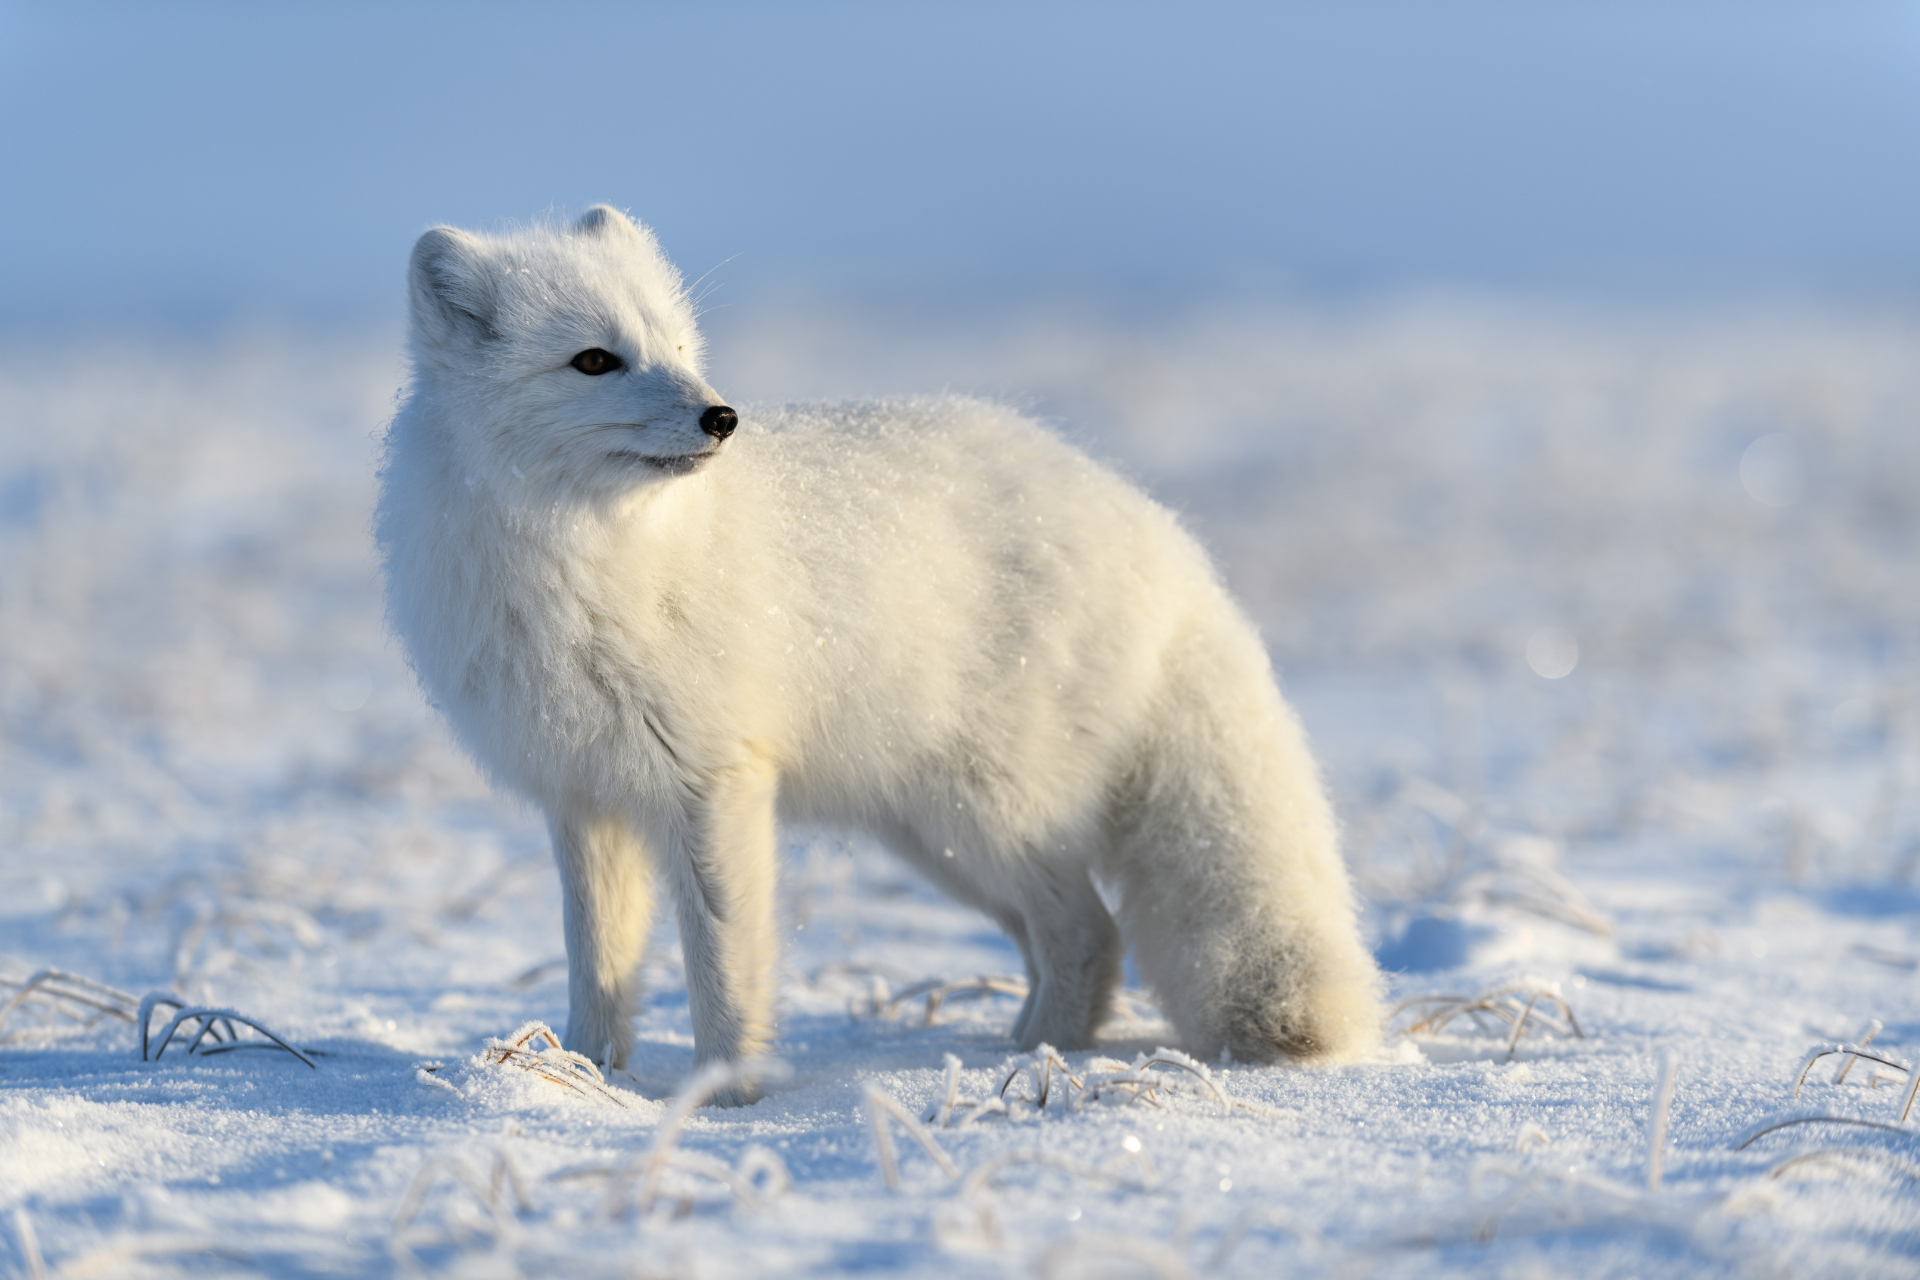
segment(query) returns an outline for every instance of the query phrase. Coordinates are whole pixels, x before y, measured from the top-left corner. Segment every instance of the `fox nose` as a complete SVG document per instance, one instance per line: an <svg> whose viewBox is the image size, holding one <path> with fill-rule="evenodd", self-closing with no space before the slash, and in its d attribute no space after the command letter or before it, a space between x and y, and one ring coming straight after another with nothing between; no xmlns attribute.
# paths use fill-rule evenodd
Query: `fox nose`
<svg viewBox="0 0 1920 1280"><path fill-rule="evenodd" d="M730 407L722 405L708 407L700 416L699 423L702 430L717 441L723 441L735 431L738 421L736 412Z"/></svg>

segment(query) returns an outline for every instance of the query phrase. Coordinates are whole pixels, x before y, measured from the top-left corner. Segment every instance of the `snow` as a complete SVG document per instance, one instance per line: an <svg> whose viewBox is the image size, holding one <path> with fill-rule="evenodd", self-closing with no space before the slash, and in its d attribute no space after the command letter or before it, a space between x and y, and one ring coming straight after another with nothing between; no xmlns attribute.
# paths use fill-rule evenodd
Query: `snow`
<svg viewBox="0 0 1920 1280"><path fill-rule="evenodd" d="M375 439L402 375L392 340L257 333L215 342L11 351L0 370L0 978L47 968L244 1013L313 1054L315 1069L273 1049L141 1057L137 1032L109 1016L88 1028L29 1000L0 1024L0 1265L19 1275L927 1275L1909 1275L1920 1269L1920 1116L1899 1123L1903 1071L1824 1058L1791 1096L1808 1050L1865 1036L1891 1061L1920 1057L1920 653L1918 327L1873 314L1621 317L1429 304L1340 313L1216 309L1130 327L1064 309L916 324L857 307L716 317L714 381L738 399L960 387L1020 397L1188 514L1263 628L1327 769L1396 998L1517 991L1551 1017L1516 1041L1496 1013L1393 1039L1376 1062L1312 1070L1206 1063L1226 1108L1179 1065L1149 1068L1190 1088L1056 1088L1041 1109L1031 1068L1007 1086L1008 1114L980 1112L1012 1070L1007 994L888 1001L917 980L1018 973L1017 956L987 921L943 900L869 843L830 830L787 833L782 1063L757 1106L669 1115L693 1060L684 986L670 923L649 958L633 1073L584 1092L486 1059L488 1043L566 1019L558 894L535 816L493 795L447 740L382 631L367 526ZM1130 1000L1098 1052L1066 1055L1083 1086L1167 1042L1151 1006ZM884 1182L870 1088L925 1125L956 1181L893 1119L899 1190ZM1649 1150L1662 1055L1675 1072L1664 1148ZM1769 1118L1814 1113L1896 1126L1801 1124L1738 1143Z"/></svg>

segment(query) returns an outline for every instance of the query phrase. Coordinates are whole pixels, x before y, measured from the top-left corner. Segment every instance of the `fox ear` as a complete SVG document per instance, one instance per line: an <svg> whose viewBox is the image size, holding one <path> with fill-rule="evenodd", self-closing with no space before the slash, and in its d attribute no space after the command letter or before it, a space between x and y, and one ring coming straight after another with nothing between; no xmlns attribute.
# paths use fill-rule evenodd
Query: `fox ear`
<svg viewBox="0 0 1920 1280"><path fill-rule="evenodd" d="M455 228L442 226L431 229L422 235L412 250L409 272L411 310L414 329L417 336L439 345L491 340L499 336L494 326L495 303L479 239Z"/></svg>
<svg viewBox="0 0 1920 1280"><path fill-rule="evenodd" d="M598 204L586 211L577 221L573 229L576 234L586 236L612 237L625 235L631 237L637 234L637 229L631 219L620 211L606 204Z"/></svg>

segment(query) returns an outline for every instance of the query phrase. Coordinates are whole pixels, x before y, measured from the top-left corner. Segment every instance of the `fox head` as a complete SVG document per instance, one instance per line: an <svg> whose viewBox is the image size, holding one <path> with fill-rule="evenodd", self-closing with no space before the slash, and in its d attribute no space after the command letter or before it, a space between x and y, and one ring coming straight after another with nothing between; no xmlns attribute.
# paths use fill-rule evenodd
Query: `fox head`
<svg viewBox="0 0 1920 1280"><path fill-rule="evenodd" d="M412 252L409 275L415 405L432 405L429 428L443 434L468 486L626 490L696 471L717 454L738 420L701 375L702 341L681 276L666 259L650 231L602 204L565 229L537 228L502 236L483 236L439 226L421 235Z"/></svg>

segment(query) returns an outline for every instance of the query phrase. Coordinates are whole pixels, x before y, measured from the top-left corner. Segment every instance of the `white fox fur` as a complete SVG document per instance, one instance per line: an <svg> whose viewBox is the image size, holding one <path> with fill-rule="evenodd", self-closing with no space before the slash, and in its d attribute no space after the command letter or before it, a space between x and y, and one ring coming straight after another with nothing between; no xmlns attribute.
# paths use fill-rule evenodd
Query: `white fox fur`
<svg viewBox="0 0 1920 1280"><path fill-rule="evenodd" d="M426 690L493 778L545 808L562 877L570 979L567 1047L621 1065L632 1044L629 1016L658 873L671 887L682 935L698 1060L758 1055L774 1035L776 815L868 829L942 887L997 920L1025 955L1031 991L1012 1031L1021 1047L1090 1045L1121 971L1123 940L1189 1050L1253 1061L1355 1055L1377 1041L1378 973L1360 939L1329 805L1297 720L1278 692L1263 645L1175 517L1110 472L1011 410L965 398L796 407L750 413L724 441L702 431L700 415L722 401L702 378L700 337L680 279L647 230L602 205L573 226L487 238L439 227L420 238L411 263L413 383L390 431L378 516L391 619ZM569 363L592 347L617 354L625 368L591 377Z"/></svg>

